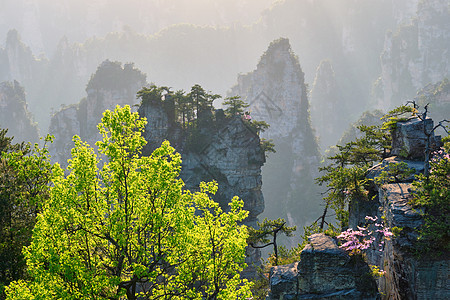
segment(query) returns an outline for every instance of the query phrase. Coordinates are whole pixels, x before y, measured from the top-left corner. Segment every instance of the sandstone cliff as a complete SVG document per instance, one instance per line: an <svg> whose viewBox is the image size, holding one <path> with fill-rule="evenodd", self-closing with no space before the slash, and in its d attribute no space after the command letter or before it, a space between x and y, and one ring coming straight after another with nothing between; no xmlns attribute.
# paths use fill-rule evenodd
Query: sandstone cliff
<svg viewBox="0 0 450 300"><path fill-rule="evenodd" d="M272 139L275 144L276 153L270 155L267 163L263 169L263 190L266 206L266 216L275 216L285 218L292 225L297 225L301 228L306 223L319 215L318 210L319 197L312 181L316 174L319 158L318 146L311 127L308 110L309 106L303 72L297 58L292 51L288 39L280 39L271 43L268 49L262 56L255 71L239 76L237 85L233 87L229 93L230 96L239 95L250 105L248 109L254 119L266 121L271 127L261 134L261 138Z"/></svg>
<svg viewBox="0 0 450 300"><path fill-rule="evenodd" d="M374 279L370 279L368 267L362 262L353 272L347 269L353 267L347 254L337 247L333 239L322 234L318 234L310 236L310 245L306 246L301 253L301 262L293 265L272 268L270 281L271 291L268 299L427 299L449 299L448 275L450 268L450 260L447 254L439 256L426 255L418 256L413 252L418 235L417 230L424 223L420 209L410 207L413 175L398 182L386 183L374 181L371 192L376 196L369 200L353 200L349 205L349 227L358 230L357 226L365 226L365 216L372 216L384 221L389 228L395 228L401 232L387 240L382 247L369 248L366 254L367 264L374 265L385 271L386 275L376 280L376 289ZM426 146L421 142L426 138L423 127L430 129L434 126L430 118L424 122L418 119L411 119L404 122L399 122L393 136L392 154L401 153L403 157L391 156L369 170L367 177L373 179L389 168L391 163L404 162L418 174L424 171L423 155ZM440 144L440 138L431 135L431 144L437 148Z"/></svg>
<svg viewBox="0 0 450 300"><path fill-rule="evenodd" d="M437 82L450 75L450 57L448 49L450 48L450 35L448 31L450 24L450 8L447 0L431 0L419 2L416 15L410 22L401 24L397 29L387 34L383 52L381 56L381 76L375 85L374 91L377 107L383 109L395 107L414 97L413 93L427 84Z"/></svg>
<svg viewBox="0 0 450 300"><path fill-rule="evenodd" d="M171 144L182 156L183 162L180 176L186 184L186 188L192 191L198 190L200 181L217 180L219 188L214 198L224 210L228 208L228 203L234 195L244 200L244 209L250 212L245 225L256 226L257 217L264 211L264 200L262 192L261 168L265 161L265 155L260 143L260 138L248 121L239 116L226 117L222 110L202 116L197 121L194 127L184 128L173 119L173 112L161 102L149 102L140 103L138 110L140 115L148 120L143 136L148 142L143 151L143 155L149 155L165 140L169 140ZM99 67L87 86L87 97L77 105L72 105L64 108L52 117L50 131L55 137L55 142L49 147L53 160L65 166L73 145L72 136L76 134L92 146L100 138L96 126L100 121L102 112L107 109L113 109L117 105L137 105L136 93L145 83L145 76L130 65L123 66L106 60ZM260 250L248 248L247 262L249 266L242 275L252 277L256 275L256 268L260 265Z"/></svg>
<svg viewBox="0 0 450 300"><path fill-rule="evenodd" d="M41 57L35 57L28 46L22 42L18 32L15 30L10 30L7 35L6 42L4 48L0 48L0 81L18 81L27 90L27 101L29 106L29 110L36 116L36 120L39 124L48 120L48 116L50 108L44 99L38 95L43 83L44 75L48 66L48 60Z"/></svg>
<svg viewBox="0 0 450 300"><path fill-rule="evenodd" d="M421 107L423 107L428 104L429 110L429 116L434 120L438 121L450 118L450 82L448 78L443 79L443 80L433 84L429 84L419 91L414 99Z"/></svg>
<svg viewBox="0 0 450 300"><path fill-rule="evenodd" d="M353 201L349 207L350 214L349 225L354 228L363 224L365 215L374 216L380 219L384 219L388 228L396 228L402 230L397 236L386 241L383 251L371 248L367 254L369 264L376 265L385 270L387 274L378 280L378 287L383 299L449 299L450 291L448 287L448 276L450 269L450 262L449 257L445 255L440 257L428 255L418 257L413 249L418 235L416 230L424 223L419 209L411 208L410 201L413 191L411 183L414 179L413 175L398 182L374 185L373 190L377 198L371 201ZM398 123L393 135L392 152L393 156L386 159L380 164L370 169L367 178L376 178L382 170L388 170L391 163L404 162L417 173L423 173L424 169L425 136L423 127L430 133L434 125L432 119L426 119L425 122L418 119L413 119ZM436 137L432 133L431 144L435 149L441 145L440 137Z"/></svg>

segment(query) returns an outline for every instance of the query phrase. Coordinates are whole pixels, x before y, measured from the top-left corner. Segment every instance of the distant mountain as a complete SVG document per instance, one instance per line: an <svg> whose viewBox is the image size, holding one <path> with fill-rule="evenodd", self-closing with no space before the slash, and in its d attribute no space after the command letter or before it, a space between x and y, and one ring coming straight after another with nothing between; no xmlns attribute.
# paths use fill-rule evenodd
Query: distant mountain
<svg viewBox="0 0 450 300"><path fill-rule="evenodd" d="M12 82L0 82L0 128L8 130L7 136L14 136L14 143L28 142L37 143L39 139L38 129L34 121L32 116L28 110L24 88L16 81Z"/></svg>
<svg viewBox="0 0 450 300"><path fill-rule="evenodd" d="M72 136L77 135L92 146L101 138L97 129L97 125L101 120L103 112L108 109L113 110L118 104L122 106L127 105L132 106L137 103L136 94L146 83L146 76L131 64L127 64L123 65L118 62L112 62L107 60L100 64L95 74L93 74L86 88L87 97L82 100L77 104L66 106L62 108L52 116L49 130L50 134L54 135L54 142L50 145L49 150L53 161L65 165L70 155L70 151L73 147Z"/></svg>
<svg viewBox="0 0 450 300"><path fill-rule="evenodd" d="M440 81L446 77L450 78L450 7L447 0L428 0L419 2L416 14L406 22L387 34L383 52L381 56L381 75L375 83L373 93L375 105L379 108L387 110L410 100L415 96L415 92L426 85Z"/></svg>
<svg viewBox="0 0 450 300"><path fill-rule="evenodd" d="M284 218L288 221L290 226L297 225L299 230L309 222L313 222L319 215L320 194L314 183L320 158L318 147L310 122L309 111L309 104L303 71L297 58L291 49L288 39L279 39L272 42L261 58L255 70L246 74L240 75L235 86L230 89L229 96L239 95L250 105L248 109L252 118L265 121L271 126L261 134L262 138L274 140L276 153L270 154L262 172L263 176L263 191L266 209L263 216L275 216Z"/></svg>
<svg viewBox="0 0 450 300"><path fill-rule="evenodd" d="M317 69L314 81L310 94L311 110L311 121L319 140L319 144L322 151L326 150L327 148L336 144L338 139L341 135L343 130L342 123L348 109L346 106L346 102L341 90L338 86L334 70L330 61L328 60L322 61Z"/></svg>
<svg viewBox="0 0 450 300"><path fill-rule="evenodd" d="M107 6L100 0L86 6L63 0L56 5L41 6L46 2L35 1L21 2L14 6L6 0L6 9L0 13L21 11L20 19L34 25L26 28L35 28L40 31L29 35L22 25L18 27L23 35L37 37L52 34L48 39L43 37L42 41L55 40L52 49L46 52L47 58L30 54L22 55L23 59L15 60L10 52L0 51L0 64L9 63L9 67L2 69L6 80L19 80L27 90L30 107L43 132L47 131L48 118L51 108L58 109L60 105L76 103L83 96L84 85L100 63L107 59L114 61L133 62L157 85L171 85L186 89L197 82L223 95L234 82L236 74L247 71L257 64L259 56L271 41L280 37L289 38L293 49L301 60L306 82L313 82L315 72L321 61L328 59L332 63L338 88L342 91L347 118L339 120L344 124L351 122L363 111L371 107L370 96L372 85L381 72L379 56L383 49L385 33L413 16L418 1L371 0L367 1L345 0L340 1L328 0L306 1L287 0L276 2L271 8L264 11L259 20L251 25L234 24L228 27L207 27L185 24L170 26L153 35L148 34L142 26L122 27L133 20L140 22L155 19L144 17L147 5L141 4L142 11L129 17L131 5L120 14L115 14L121 21L106 22L115 5ZM222 7L224 15L231 15L230 11L241 14L255 2L217 3L216 12ZM31 80L15 78L20 65L34 65ZM82 39L56 33L50 28L56 28L62 32L70 27L73 34L83 32ZM160 17L172 18L174 9L166 13L161 7L154 6L154 11L160 12ZM47 11L56 12L45 20L37 16ZM193 3L183 2L186 12L195 7ZM57 12L63 12L64 22L56 17ZM88 19L92 21L92 28L82 21ZM12 21L4 24L23 24L18 21ZM75 21L80 24L73 27ZM208 1L209 6L215 1Z"/></svg>

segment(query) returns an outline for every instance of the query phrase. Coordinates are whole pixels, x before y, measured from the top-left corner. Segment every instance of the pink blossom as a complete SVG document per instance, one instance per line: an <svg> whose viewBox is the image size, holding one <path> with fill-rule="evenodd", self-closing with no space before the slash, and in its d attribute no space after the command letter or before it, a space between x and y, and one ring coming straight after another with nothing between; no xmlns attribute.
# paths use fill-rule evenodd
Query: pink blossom
<svg viewBox="0 0 450 300"><path fill-rule="evenodd" d="M369 216L367 216L366 215L365 220L369 220L374 222L378 219L377 216L373 217Z"/></svg>

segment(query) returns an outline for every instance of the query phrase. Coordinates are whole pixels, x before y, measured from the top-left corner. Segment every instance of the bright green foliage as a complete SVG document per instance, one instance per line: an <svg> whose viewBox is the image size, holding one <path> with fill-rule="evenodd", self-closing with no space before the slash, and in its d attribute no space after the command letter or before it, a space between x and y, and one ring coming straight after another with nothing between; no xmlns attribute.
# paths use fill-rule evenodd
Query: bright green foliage
<svg viewBox="0 0 450 300"><path fill-rule="evenodd" d="M242 209L244 203L236 197L231 201L229 212L224 213L208 194L214 194L217 189L216 183L201 183L200 192L192 193L184 189L184 183L178 177L181 166L181 157L166 141L147 158L140 155L146 140L140 135L147 120L141 119L127 107L117 107L114 112L106 111L98 128L104 139L97 144L100 153L107 158L102 168L98 168L99 158L89 146L76 137L67 177L58 165L53 168L54 178L49 200L45 203L34 230L31 245L25 249L28 269L31 280L14 282L7 289L8 299L138 299L223 299L243 299L251 296L249 283L239 278L239 273L244 267L246 239L248 235L246 227L238 224L249 214Z"/></svg>
<svg viewBox="0 0 450 300"><path fill-rule="evenodd" d="M229 97L224 99L223 105L227 107L225 110L225 114L228 116L241 115L244 113L244 109L250 106L242 100L240 96L232 96L234 97Z"/></svg>
<svg viewBox="0 0 450 300"><path fill-rule="evenodd" d="M449 137L442 150L437 153L430 163L430 173L428 178L421 174L418 179L413 184L415 188L416 192L412 201L415 206L420 207L424 218L424 223L419 230L419 236L417 245L418 253L429 255L430 250L434 253L448 254L450 250L450 179L450 145Z"/></svg>
<svg viewBox="0 0 450 300"><path fill-rule="evenodd" d="M40 148L36 145L22 144L11 145L11 138L5 137L7 130L0 130L0 299L4 299L3 285L8 285L11 281L25 278L25 260L22 254L22 248L29 245L31 241L32 230L35 224L36 216L45 200L48 196L49 188L48 184L51 177L51 165L49 161L47 147Z"/></svg>
<svg viewBox="0 0 450 300"><path fill-rule="evenodd" d="M382 128L382 129L387 130L393 131L396 128L397 122L401 121L405 121L410 117L416 115L418 111L416 107L406 106L408 105L402 105L390 111L382 118L384 121Z"/></svg>

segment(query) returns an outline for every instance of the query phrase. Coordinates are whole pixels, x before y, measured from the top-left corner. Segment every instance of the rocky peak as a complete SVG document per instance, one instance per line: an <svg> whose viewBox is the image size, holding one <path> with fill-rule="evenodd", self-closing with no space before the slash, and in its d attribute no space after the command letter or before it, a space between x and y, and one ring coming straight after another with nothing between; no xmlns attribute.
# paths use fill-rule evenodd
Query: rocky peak
<svg viewBox="0 0 450 300"><path fill-rule="evenodd" d="M59 111L55 113L51 120L49 133L55 136L54 142L50 148L50 152L54 161L57 161L64 165L69 157L71 148L73 147L72 136L78 135L92 146L100 137L96 126L100 122L102 114L107 109L112 110L118 105L128 105L132 106L138 103L136 96L137 91L146 84L146 76L131 64L125 64L123 67L121 63L107 60L98 67L97 71L91 78L86 89L87 97L75 105L66 106Z"/></svg>
<svg viewBox="0 0 450 300"><path fill-rule="evenodd" d="M268 300L300 299L377 299L377 294L376 284L374 280L367 276L369 269L368 265L362 261L349 256L346 252L338 247L334 239L322 233L320 234L314 234L309 237L309 244L300 252L301 261L290 265L272 267L270 274L270 283L271 291L268 296Z"/></svg>
<svg viewBox="0 0 450 300"><path fill-rule="evenodd" d="M249 110L252 118L267 122L271 127L261 134L261 138L272 139L275 144L276 153L270 154L267 162L263 170L263 190L266 206L266 214L275 215L287 219L290 225L302 225L318 214L314 199L318 198L313 182L319 159L318 147L310 124L308 111L309 105L303 73L297 58L292 51L288 39L282 38L272 42L265 53L261 57L256 69L249 73L238 76L237 84L229 90L228 96L240 95L249 105Z"/></svg>
<svg viewBox="0 0 450 300"><path fill-rule="evenodd" d="M447 299L450 295L446 284L450 262L449 258L436 259L432 257L417 257L412 250L418 235L416 230L424 223L420 210L411 206L410 201L413 191L412 183L414 175L407 178L398 178L399 182L374 185L371 192L376 195L371 201L357 200L351 202L349 206L349 226L356 230L357 226L361 226L365 224L364 216L376 216L379 220L383 218L388 228L401 228L401 233L394 238L387 240L382 252L371 248L367 254L369 264L375 265L386 271L386 275L378 280L378 288L384 299ZM380 164L372 168L368 174L368 178L375 178L380 172L389 170L391 164L403 162L417 173L424 171L425 134L424 129L430 133L434 122L430 119L422 120L414 118L406 121L397 123L397 127L393 133L392 154L401 156L394 156L387 158ZM440 147L440 139L432 133L430 137L431 147Z"/></svg>
<svg viewBox="0 0 450 300"><path fill-rule="evenodd" d="M231 89L229 95L240 95L250 106L251 113L254 118L265 121L271 125L270 129L263 133L261 137L268 138L288 137L298 126L300 122L303 126L309 121L301 118L307 114L308 104L304 82L304 74L302 71L297 58L292 51L288 39L282 38L271 43L266 52L262 55L255 71L242 75L238 75L238 84ZM304 131L308 128L300 128Z"/></svg>
<svg viewBox="0 0 450 300"><path fill-rule="evenodd" d="M401 156L408 159L424 159L425 157L426 144L428 139L430 150L435 149L439 146L441 146L440 137L435 137L433 130L434 126L433 120L429 118L422 120L418 118L413 118L403 122L398 122L392 136L392 146L391 153L392 155Z"/></svg>

